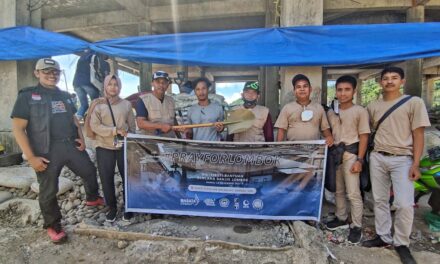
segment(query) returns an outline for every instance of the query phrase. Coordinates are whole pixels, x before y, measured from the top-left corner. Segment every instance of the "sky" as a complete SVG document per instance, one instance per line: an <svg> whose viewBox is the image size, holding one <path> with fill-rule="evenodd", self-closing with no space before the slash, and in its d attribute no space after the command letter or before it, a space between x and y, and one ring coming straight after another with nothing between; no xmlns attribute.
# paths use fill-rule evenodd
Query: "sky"
<svg viewBox="0 0 440 264"><path fill-rule="evenodd" d="M76 66L79 56L75 55L64 55L60 56L55 56L52 58L60 63L61 68L63 72L60 79L59 86L60 88L69 92L73 94L74 90L73 85L72 85L75 72ZM245 82L237 82L235 83L216 83L216 89L217 93L225 97L226 102L230 103L237 99L241 97L241 92ZM121 97L125 98L130 95L138 92L139 78L138 76L123 71L119 71L118 74L121 79L122 84ZM171 84L173 85L172 90L173 94L178 92L178 86L175 84Z"/></svg>

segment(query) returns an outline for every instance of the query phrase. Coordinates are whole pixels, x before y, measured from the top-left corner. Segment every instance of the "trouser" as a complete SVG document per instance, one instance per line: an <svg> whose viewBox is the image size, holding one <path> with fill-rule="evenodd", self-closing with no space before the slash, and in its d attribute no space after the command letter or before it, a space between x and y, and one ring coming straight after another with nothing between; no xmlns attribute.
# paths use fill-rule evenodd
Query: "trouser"
<svg viewBox="0 0 440 264"><path fill-rule="evenodd" d="M347 220L347 208L346 195L351 204L350 211L351 209L352 226L360 227L362 226L363 204L360 188L360 178L359 173L352 173L350 170L353 165L357 160L357 156L353 154L348 152L344 152L343 157L342 164L338 166L336 173L336 190L335 194L336 208L336 215L338 219L343 221Z"/></svg>
<svg viewBox="0 0 440 264"><path fill-rule="evenodd" d="M45 171L41 172L37 172L37 178L39 185L39 203L44 221L44 228L49 227L56 223L60 223L62 216L58 204L56 195L58 191L58 178L63 167L66 166L76 174L82 178L86 194L86 199L89 201L94 201L99 197L98 188L99 188L96 175L96 169L94 165L91 161L86 151L79 151L75 146L74 140L56 141L52 140L49 153L45 155L42 155L50 161Z"/></svg>
<svg viewBox="0 0 440 264"><path fill-rule="evenodd" d="M114 176L115 172L115 166L117 165L122 178L122 183L124 188L124 179L125 181L124 172L124 154L123 149L115 150L108 149L97 147L96 150L96 154L98 166L99 175L101 180L104 196L107 206L113 208L117 208L117 202L115 192Z"/></svg>
<svg viewBox="0 0 440 264"><path fill-rule="evenodd" d="M433 189L433 190L430 197L428 201L428 204L432 207L432 211L437 214L440 214L440 190L438 189Z"/></svg>
<svg viewBox="0 0 440 264"><path fill-rule="evenodd" d="M408 246L410 242L410 236L412 228L414 213L413 204L414 206L414 190L413 183L409 178L409 171L413 161L411 156L387 156L373 151L370 156L370 173L372 185L372 190L374 202L375 222L376 233L380 236L383 241L391 244L394 242L394 246ZM391 229L392 221L389 202L390 191L391 183L393 187L394 197L394 205L397 209L395 213L394 236L391 236Z"/></svg>
<svg viewBox="0 0 440 264"><path fill-rule="evenodd" d="M80 106L76 114L77 115L83 117L84 117L85 114L89 107L88 98L87 96L89 96L91 101L97 98L98 98L100 93L99 90L92 85L91 84L89 85L85 85L75 86L74 89L76 93L80 103Z"/></svg>

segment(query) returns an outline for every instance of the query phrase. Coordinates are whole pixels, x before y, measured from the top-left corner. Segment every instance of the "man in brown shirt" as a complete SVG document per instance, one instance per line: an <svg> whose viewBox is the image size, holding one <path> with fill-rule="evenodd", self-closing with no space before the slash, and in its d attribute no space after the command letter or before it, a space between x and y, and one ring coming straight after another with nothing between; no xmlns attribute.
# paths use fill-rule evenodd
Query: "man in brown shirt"
<svg viewBox="0 0 440 264"><path fill-rule="evenodd" d="M337 218L326 225L327 229L334 230L348 227L348 218L346 202L346 197L350 202L350 209L352 222L348 239L349 243L356 244L360 242L362 235L362 225L363 203L360 188L360 174L365 153L367 148L368 136L370 132L368 112L361 106L353 104L353 98L357 84L356 78L346 75L337 79L336 84L336 94L338 101L338 107L331 109L327 113L335 143L336 144L345 144L345 152L343 153L342 162L338 167L336 173L336 190L335 194L336 208L336 214Z"/></svg>
<svg viewBox="0 0 440 264"><path fill-rule="evenodd" d="M310 140L316 140L320 139L321 131L325 139L328 146L333 145L333 139L324 109L320 104L315 103L310 100L310 96L312 87L308 78L302 74L298 74L292 79L293 91L297 100L284 106L274 126L278 128L277 141L283 141L287 132L287 140L291 141Z"/></svg>
<svg viewBox="0 0 440 264"><path fill-rule="evenodd" d="M393 244L403 263L416 263L408 248L410 241L409 237L411 233L414 212L413 208L414 200L414 192L413 181L420 179L419 162L424 146L424 128L430 125L425 104L419 97L413 97L394 111L385 119L376 132L374 149L370 156L370 171L375 209L375 225L377 236L372 240L364 241L363 245L367 247L383 247ZM403 69L396 67L387 67L381 73L381 84L383 91L383 98L371 103L367 107L370 117L371 128L375 129L379 120L387 110L408 95L401 95L400 89L405 83ZM391 236L392 221L389 203L389 193L391 185L394 192L394 204L397 208L395 215L394 236Z"/></svg>

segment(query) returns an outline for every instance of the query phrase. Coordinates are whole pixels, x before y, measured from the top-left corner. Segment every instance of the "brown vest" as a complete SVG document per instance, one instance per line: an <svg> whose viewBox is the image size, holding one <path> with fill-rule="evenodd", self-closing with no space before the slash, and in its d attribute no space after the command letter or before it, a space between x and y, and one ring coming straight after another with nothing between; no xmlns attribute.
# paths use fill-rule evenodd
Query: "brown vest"
<svg viewBox="0 0 440 264"><path fill-rule="evenodd" d="M162 103L153 93L148 93L140 96L148 112L148 121L155 123L164 123L174 125L175 111L175 107L173 99L169 96L165 95ZM147 130L141 129L142 133L146 135L157 135L156 131L151 130ZM166 134L160 134L159 136L175 138L175 131L171 131Z"/></svg>
<svg viewBox="0 0 440 264"><path fill-rule="evenodd" d="M253 123L252 127L243 132L238 133L234 134L234 141L237 142L265 142L265 140L263 128L268 116L269 110L267 107L257 105L253 108L251 109L247 109L254 113L255 117L254 123ZM242 109L245 107L241 106L236 109Z"/></svg>

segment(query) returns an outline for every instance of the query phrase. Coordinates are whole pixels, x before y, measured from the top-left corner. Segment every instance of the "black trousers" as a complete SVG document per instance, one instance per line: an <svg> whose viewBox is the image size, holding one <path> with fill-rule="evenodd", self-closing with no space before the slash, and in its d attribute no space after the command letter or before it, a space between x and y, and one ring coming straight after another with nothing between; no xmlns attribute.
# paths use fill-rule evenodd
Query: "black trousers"
<svg viewBox="0 0 440 264"><path fill-rule="evenodd" d="M37 178L39 185L39 203L44 221L44 228L50 227L52 225L61 221L62 216L58 204L56 195L58 191L58 178L63 167L66 166L76 174L82 178L84 184L86 195L86 199L89 201L94 201L99 197L98 190L99 186L97 180L96 169L89 157L86 151L79 151L75 146L75 142L68 140L70 141L52 141L48 155L42 155L50 161L46 170L42 172L37 172Z"/></svg>
<svg viewBox="0 0 440 264"><path fill-rule="evenodd" d="M432 193L431 194L429 201L428 199L428 204L432 207L432 211L438 214L440 214L440 190L438 189L433 189Z"/></svg>
<svg viewBox="0 0 440 264"><path fill-rule="evenodd" d="M98 166L99 175L101 180L101 184L103 189L104 196L107 206L113 208L117 208L117 202L115 192L114 176L115 174L115 166L117 165L122 178L122 183L124 188L125 175L124 166L124 149L114 150L97 147L96 150L96 154ZM125 192L124 195L125 198Z"/></svg>

